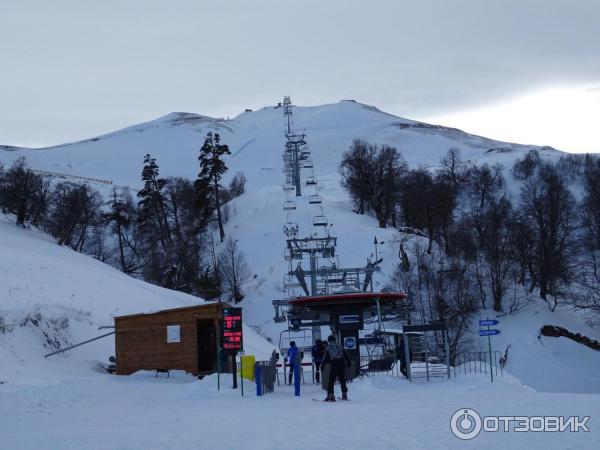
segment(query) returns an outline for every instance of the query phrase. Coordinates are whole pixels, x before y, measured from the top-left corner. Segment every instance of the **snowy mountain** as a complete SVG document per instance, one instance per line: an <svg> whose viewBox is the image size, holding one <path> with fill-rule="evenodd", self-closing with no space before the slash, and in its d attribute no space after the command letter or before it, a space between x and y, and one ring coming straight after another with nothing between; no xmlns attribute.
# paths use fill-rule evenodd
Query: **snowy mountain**
<svg viewBox="0 0 600 450"><path fill-rule="evenodd" d="M554 313L535 294L519 313L500 317L502 334L493 339L494 350L510 350L504 377L491 384L484 375L467 375L427 384L388 377L357 379L350 387L351 404L332 410L311 401L311 396L321 396L321 390L308 382L297 402L283 383L269 398L255 398L252 391L242 399L231 389L216 390L215 376L200 381L176 372L171 379L156 379L154 374L141 373L127 377L111 377L94 369L115 351L112 336L47 360L42 357L53 349L101 334L97 327L111 324L114 316L200 303L204 300L136 280L92 258L57 245L53 239L36 230L16 228L13 218L0 215L0 418L0 436L16 448L196 448L234 448L242 442L248 448L399 448L455 448L458 441L448 432L450 413L466 406L476 408L481 414L598 416L600 358L598 352L566 338L538 337L542 325L558 325L598 340L600 333L574 312L560 307ZM459 148L462 158L475 164L502 164L507 170L530 149L537 149L542 158L557 159L562 153L550 148L499 142L453 129L399 118L351 100L330 105L294 108L294 130L305 131L315 169L302 171L303 180L314 172L323 206L310 204L306 197L294 198L297 208L286 215L282 153L285 142L283 108L267 107L226 120L187 113L176 113L84 141L37 149L0 146L0 162L6 167L18 158L25 157L30 167L54 177L90 183L106 195L113 185L139 188L143 156L148 152L157 159L162 175L195 178L199 169L197 157L207 131L219 132L230 150L228 179L241 170L248 177L247 192L231 201L226 235L236 239L248 262L252 276L244 287L245 352L266 359L286 325L273 323L272 300L287 297L282 280L289 269L284 257L283 223L289 218L298 224L303 237L322 232L311 225L314 214L325 214L337 241L337 262L346 267L362 267L375 252L384 260L374 282L376 291L385 286L398 263L400 239L408 250L424 238L378 227L375 218L355 214L337 170L341 155L356 137L399 148L410 167L436 167L449 148ZM488 433L478 438L478 445L523 448L593 448L589 433ZM496 313L483 309L471 326L473 350L486 350L487 341L478 337L476 320ZM309 432L316 423L334 432L315 437ZM306 432L290 437L290 424ZM348 427L367 411L369 419ZM514 194L519 186L512 184L507 189ZM34 422L38 432L28 433Z"/></svg>
<svg viewBox="0 0 600 450"><path fill-rule="evenodd" d="M282 108L270 106L253 112L245 112L230 120L213 118L196 114L176 112L154 120L82 141L50 147L32 149L0 146L0 161L6 166L21 156L25 156L32 168L71 175L110 180L117 185L139 187L143 156L148 152L157 159L163 175L195 178L198 171L197 155L208 131L218 132L231 149L230 176L238 170L244 171L248 178L250 189L268 185L281 185L282 151L285 141ZM501 142L469 134L455 129L408 120L385 113L374 107L348 100L333 104L310 107L295 107L293 111L293 126L296 131L306 131L308 144L313 152L316 174L319 178L336 177L340 156L355 138L362 138L375 143L394 145L400 150L410 166L437 166L449 148L459 148L464 159L476 163L502 163L507 167L527 150L535 148L549 157L558 153L555 149Z"/></svg>
<svg viewBox="0 0 600 450"><path fill-rule="evenodd" d="M247 323L258 328L277 345L283 324L274 324L271 300L286 297L282 279L288 270L283 254L285 238L282 229L286 216L282 208L285 197L283 190L282 153L285 141L283 108L270 105L254 112L245 112L230 120L213 118L189 113L173 113L155 120L82 141L40 149L0 148L0 162L7 166L20 157L26 157L30 166L34 169L89 182L106 193L112 184L139 189L143 156L148 152L157 159L162 176L181 176L193 179L199 170L197 158L200 147L208 131L218 132L231 149L228 178L238 171L244 172L248 180L246 194L232 201L230 221L225 225L227 234L237 240L249 263L253 276L245 289L247 295L243 302ZM338 236L338 262L345 267L365 266L366 258L373 255L373 236L379 240L378 255L383 258L382 269L375 279L375 288L380 289L386 284L398 261L399 231L390 228L381 230L373 218L354 214L347 194L339 182L338 165L342 154L356 137L397 147L411 167L436 167L449 148L459 148L463 160L478 164L501 164L507 169L530 149L538 150L542 158L557 158L562 152L549 148L500 142L469 134L459 130L399 118L372 107L349 100L334 104L311 107L293 107L293 129L305 133L315 168L309 171L303 170L304 177L314 172L318 182L318 191L323 199L323 211L331 225L331 232ZM321 212L319 207L308 204L306 197L299 197L291 217L300 227L301 236L319 233L311 224L311 217ZM531 333L537 334L539 327L531 326ZM140 308L152 307L150 303ZM409 237L408 243L417 238Z"/></svg>

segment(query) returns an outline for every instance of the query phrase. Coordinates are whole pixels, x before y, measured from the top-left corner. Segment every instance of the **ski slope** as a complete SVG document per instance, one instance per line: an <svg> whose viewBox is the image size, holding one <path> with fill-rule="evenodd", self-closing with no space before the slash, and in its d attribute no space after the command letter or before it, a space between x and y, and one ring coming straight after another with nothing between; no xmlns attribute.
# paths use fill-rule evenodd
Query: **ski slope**
<svg viewBox="0 0 600 450"><path fill-rule="evenodd" d="M556 324L600 340L599 331L586 325L576 313L560 307L553 314L542 300L534 298L520 313L499 318L502 334L493 338L494 350L510 349L504 377L491 384L485 375L464 376L427 384L384 377L362 379L350 384L351 403L321 404L310 399L324 396L321 390L309 384L302 386L302 397L295 399L289 386L278 386L275 393L258 399L248 381L243 400L224 378L222 391L217 391L214 375L201 380L176 372L167 380L145 371L125 378L101 373L96 366L115 352L112 336L44 360L57 341L63 346L104 333L97 327L112 324L112 317L200 303L201 299L144 283L95 260L58 245L39 231L16 228L11 217L0 217L0 438L3 448L121 449L244 448L252 449L339 448L457 448L460 444L478 448L598 448L597 419L600 415L600 354L564 338L538 338L540 326ZM285 297L282 278L289 268L284 260L282 151L284 143L282 108L268 107L225 120L181 112L85 141L45 149L0 148L0 160L5 166L24 155L33 169L84 178L106 194L111 185L94 179L139 188L143 155L149 152L157 159L163 176L196 177L198 151L208 130L219 132L232 151L228 177L241 170L248 178L247 192L233 201L225 234L237 239L253 274L244 287L246 297L240 305L244 308L246 353L263 360L271 353L285 324L274 324L271 300ZM422 238L401 235L397 230L378 228L375 219L352 213L350 200L339 184L337 169L341 154L356 137L397 146L411 166L435 167L450 147L460 148L463 159L479 164L500 162L507 167L532 146L503 143L453 130L402 119L350 100L333 105L294 108L294 128L306 131L323 206L338 242L339 263L344 266L364 266L368 257L374 257L373 237L378 239L377 257L383 257L382 270L375 278L375 290L383 288L398 261L399 241L404 237L406 249ZM591 415L591 433L485 433L465 444L450 434L450 417L455 410L472 407L484 415ZM290 217L299 224L302 236L320 232L309 223L319 209L301 197ZM478 337L476 317L471 328L474 349L486 350L487 340ZM556 158L561 154L553 149L538 149L543 157ZM491 311L480 311L481 319L495 314Z"/></svg>
<svg viewBox="0 0 600 450"><path fill-rule="evenodd" d="M106 333L108 330L97 330L100 325L114 325L112 317L203 303L199 298L158 287L130 277L103 263L58 245L50 238L36 231L20 229L0 213L0 380L2 388L13 385L45 385L63 382L65 378L90 376L97 367L98 362L107 363L109 355L114 355L114 337L110 336L66 353L46 359L42 356L56 349L47 340L49 339L63 347ZM245 342L248 352L266 359L274 347L247 327Z"/></svg>

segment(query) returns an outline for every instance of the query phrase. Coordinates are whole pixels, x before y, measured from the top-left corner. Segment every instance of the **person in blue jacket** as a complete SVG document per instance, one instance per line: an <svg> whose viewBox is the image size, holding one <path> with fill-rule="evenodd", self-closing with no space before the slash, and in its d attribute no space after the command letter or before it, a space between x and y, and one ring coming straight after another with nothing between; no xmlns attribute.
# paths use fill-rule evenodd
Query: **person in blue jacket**
<svg viewBox="0 0 600 450"><path fill-rule="evenodd" d="M296 366L299 364L299 350L296 345L295 341L291 341L290 346L287 351L287 357L290 368L289 377L289 384L292 384L292 381ZM297 368L300 369L300 367Z"/></svg>
<svg viewBox="0 0 600 450"><path fill-rule="evenodd" d="M324 351L323 346L321 339L317 339L314 345L311 350L311 354L315 368L315 381L317 384L320 383L320 370L323 358Z"/></svg>

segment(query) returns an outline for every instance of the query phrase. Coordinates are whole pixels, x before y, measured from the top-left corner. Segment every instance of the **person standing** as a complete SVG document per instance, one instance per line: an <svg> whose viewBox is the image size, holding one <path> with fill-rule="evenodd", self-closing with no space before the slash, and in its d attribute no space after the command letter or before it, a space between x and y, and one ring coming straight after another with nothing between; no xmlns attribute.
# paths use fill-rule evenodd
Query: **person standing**
<svg viewBox="0 0 600 450"><path fill-rule="evenodd" d="M328 387L329 376L331 371L330 369L331 363L325 363L322 359L320 370L321 368L321 385L323 390L327 391ZM324 356L327 350L328 346L328 341L322 341L322 345L323 355Z"/></svg>
<svg viewBox="0 0 600 450"><path fill-rule="evenodd" d="M323 356L322 364L330 363L330 371L328 383L327 396L324 401L335 402L334 387L336 378L339 379L342 393L342 400L348 400L347 391L348 391L345 376L345 368L351 366L351 362L348 355L336 341L336 339L332 334L328 338L328 346Z"/></svg>
<svg viewBox="0 0 600 450"><path fill-rule="evenodd" d="M287 351L287 358L289 362L290 371L289 374L289 380L288 384L292 384L293 375L294 375L296 367L299 363L299 350L296 345L295 341L291 341L290 346ZM300 368L298 366L298 371Z"/></svg>
<svg viewBox="0 0 600 450"><path fill-rule="evenodd" d="M311 354L315 368L315 381L317 384L320 383L320 368L322 363L323 357L323 344L321 339L317 339L311 350Z"/></svg>

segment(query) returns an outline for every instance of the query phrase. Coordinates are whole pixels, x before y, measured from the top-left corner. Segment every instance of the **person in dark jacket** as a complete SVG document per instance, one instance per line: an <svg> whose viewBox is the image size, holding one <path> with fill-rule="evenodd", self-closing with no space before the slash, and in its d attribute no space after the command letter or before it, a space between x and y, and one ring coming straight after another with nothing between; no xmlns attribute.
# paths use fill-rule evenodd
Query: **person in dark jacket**
<svg viewBox="0 0 600 450"><path fill-rule="evenodd" d="M351 367L351 361L347 354L337 342L335 336L331 335L328 338L328 346L323 356L323 364L330 363L330 373L328 382L327 397L324 401L335 402L334 387L336 378L339 379L341 387L343 400L348 400L347 391L348 391L345 378L345 367Z"/></svg>
<svg viewBox="0 0 600 450"><path fill-rule="evenodd" d="M322 363L324 350L323 345L321 339L317 339L314 345L311 350L311 354L315 368L315 381L317 384L320 383L320 368Z"/></svg>
<svg viewBox="0 0 600 450"><path fill-rule="evenodd" d="M331 371L330 368L331 364L330 363L326 363L322 361L320 369L321 371L321 385L323 390L327 391L328 387L329 375ZM328 342L325 340L326 341L322 341L322 342L323 356L327 350L328 346Z"/></svg>
<svg viewBox="0 0 600 450"><path fill-rule="evenodd" d="M401 340L397 350L398 359L400 360L400 370L404 377L408 379L407 363L406 354L404 344L404 340ZM408 357L409 365L412 360L412 352L409 346L409 359ZM403 339L408 339L408 336L405 335Z"/></svg>
<svg viewBox="0 0 600 450"><path fill-rule="evenodd" d="M287 351L287 357L290 369L289 376L289 384L292 384L292 381L296 366L299 364L299 350L296 345L295 341L291 341L290 346ZM297 368L300 369L300 367Z"/></svg>

